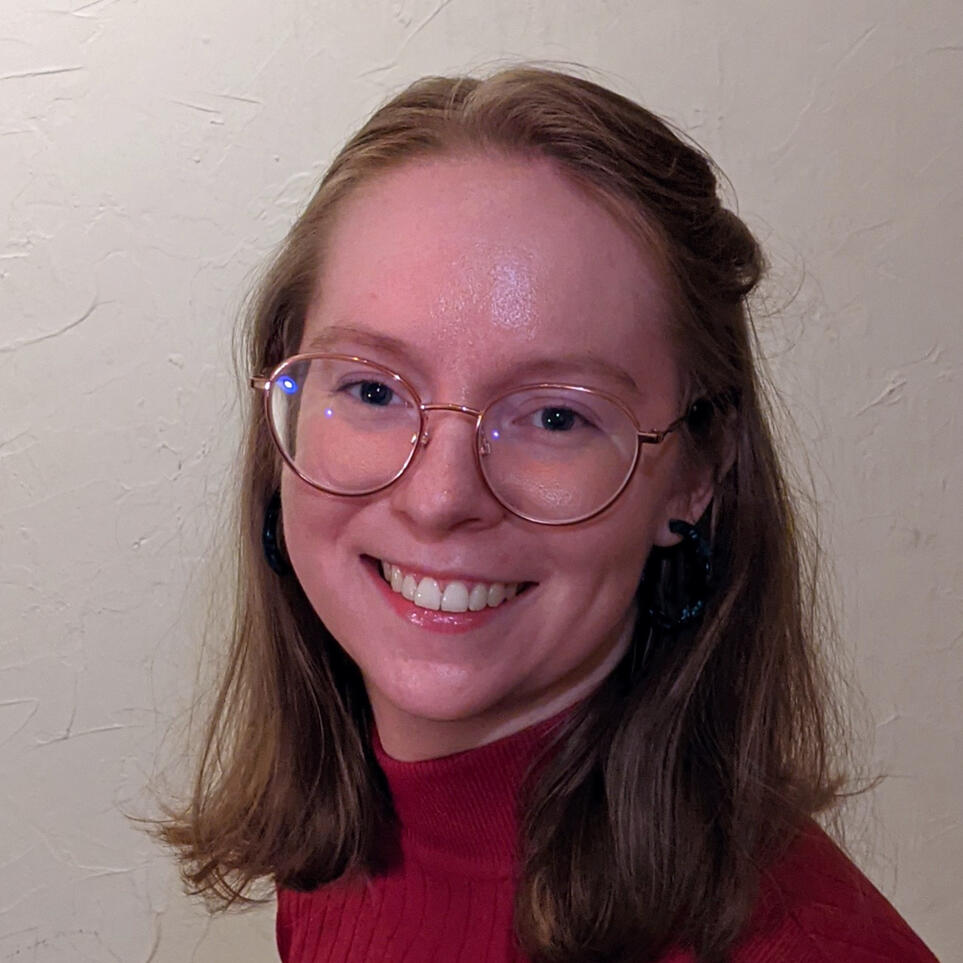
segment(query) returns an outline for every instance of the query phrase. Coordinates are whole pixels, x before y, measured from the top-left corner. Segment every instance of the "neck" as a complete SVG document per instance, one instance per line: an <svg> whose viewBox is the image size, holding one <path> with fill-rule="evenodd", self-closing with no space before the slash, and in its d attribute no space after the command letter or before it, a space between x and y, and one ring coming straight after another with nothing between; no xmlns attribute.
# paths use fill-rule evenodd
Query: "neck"
<svg viewBox="0 0 963 963"><path fill-rule="evenodd" d="M568 716L567 711L487 745L439 758L412 762L395 760L385 753L376 730L372 733L372 748L387 781L397 821L399 849L388 848L389 863L399 867L412 857L423 865L470 876L510 876L517 867L520 793L534 766L540 765L557 728Z"/></svg>

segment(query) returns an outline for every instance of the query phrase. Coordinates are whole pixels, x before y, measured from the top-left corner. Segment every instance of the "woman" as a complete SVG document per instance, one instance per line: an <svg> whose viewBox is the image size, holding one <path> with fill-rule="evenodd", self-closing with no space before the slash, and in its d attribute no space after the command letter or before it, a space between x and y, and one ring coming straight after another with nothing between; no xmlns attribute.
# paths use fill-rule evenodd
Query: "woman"
<svg viewBox="0 0 963 963"><path fill-rule="evenodd" d="M557 72L516 68L485 79L423 79L381 108L341 151L265 277L247 330L253 392L243 464L239 598L234 644L192 802L164 826L192 888L230 902L262 878L278 886L278 938L282 960L931 960L932 954L810 818L831 808L844 782L836 752L845 745L818 653L805 540L771 441L745 302L762 274L762 254L746 226L720 203L711 162L651 114L608 90Z"/></svg>

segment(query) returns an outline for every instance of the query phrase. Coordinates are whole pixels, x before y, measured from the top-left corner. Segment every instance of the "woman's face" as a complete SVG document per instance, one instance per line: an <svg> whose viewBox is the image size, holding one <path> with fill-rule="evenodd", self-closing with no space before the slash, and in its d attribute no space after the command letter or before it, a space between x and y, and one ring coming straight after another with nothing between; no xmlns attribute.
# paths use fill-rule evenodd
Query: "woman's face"
<svg viewBox="0 0 963 963"><path fill-rule="evenodd" d="M318 615L362 671L383 745L397 759L429 758L485 743L550 716L592 691L623 654L634 614L633 599L650 547L678 540L666 530L670 517L697 518L710 493L684 472L678 437L646 449L626 492L601 515L569 527L550 527L523 520L504 509L486 489L473 459L473 420L455 412L429 412L430 441L400 480L381 492L358 498L337 497L311 488L285 467L282 496L285 541L296 575ZM680 379L666 336L666 300L654 263L610 214L545 161L474 155L412 162L369 182L345 204L331 234L300 348L363 356L403 374L425 401L480 407L511 386L551 381L599 388L624 400L644 429L664 427L679 415ZM477 612L445 613L409 601L386 582L377 561L397 566L405 576L434 578L440 588L459 580L477 596L493 584L524 587L517 596Z"/></svg>

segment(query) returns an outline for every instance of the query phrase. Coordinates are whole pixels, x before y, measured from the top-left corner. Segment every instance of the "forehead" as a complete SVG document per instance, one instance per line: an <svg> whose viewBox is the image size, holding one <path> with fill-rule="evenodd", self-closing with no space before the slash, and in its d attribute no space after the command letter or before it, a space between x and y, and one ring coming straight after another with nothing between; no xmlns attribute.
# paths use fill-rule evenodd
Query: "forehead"
<svg viewBox="0 0 963 963"><path fill-rule="evenodd" d="M600 203L546 160L467 155L411 162L365 183L342 207L328 239L314 297L307 317L302 348L312 343L348 348L352 330L400 343L425 366L443 364L447 379L463 383L521 367L581 358L596 369L603 365L621 368L635 382L674 384L674 369L667 344L666 301L657 265L634 236Z"/></svg>

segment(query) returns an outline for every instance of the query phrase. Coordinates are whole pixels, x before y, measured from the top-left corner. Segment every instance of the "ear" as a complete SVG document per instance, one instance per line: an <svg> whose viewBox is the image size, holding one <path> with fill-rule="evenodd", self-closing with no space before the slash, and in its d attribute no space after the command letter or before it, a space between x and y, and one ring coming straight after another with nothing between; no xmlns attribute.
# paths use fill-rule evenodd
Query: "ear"
<svg viewBox="0 0 963 963"><path fill-rule="evenodd" d="M660 547L669 547L679 543L682 537L669 531L669 522L673 519L679 519L693 524L697 523L707 509L716 489L716 474L712 465L705 464L697 467L690 466L680 473L676 489L667 499L655 535L654 544Z"/></svg>
<svg viewBox="0 0 963 963"><path fill-rule="evenodd" d="M715 409L710 435L700 447L705 457L683 457L677 468L673 491L669 493L653 539L655 545L664 548L677 545L682 538L669 530L669 521L676 519L695 525L705 513L712 499L736 462L738 447L737 409L732 405L728 404Z"/></svg>

